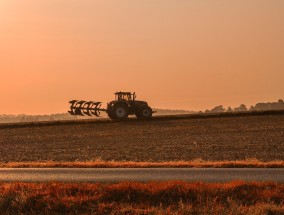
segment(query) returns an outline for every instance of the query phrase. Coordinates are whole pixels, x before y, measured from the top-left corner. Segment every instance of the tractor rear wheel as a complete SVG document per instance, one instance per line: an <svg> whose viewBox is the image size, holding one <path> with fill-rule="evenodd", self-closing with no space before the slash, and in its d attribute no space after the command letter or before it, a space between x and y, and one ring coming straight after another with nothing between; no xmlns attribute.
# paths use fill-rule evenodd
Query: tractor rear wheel
<svg viewBox="0 0 284 215"><path fill-rule="evenodd" d="M115 119L115 118L112 113L113 112L109 112L107 113L109 118L111 119Z"/></svg>
<svg viewBox="0 0 284 215"><path fill-rule="evenodd" d="M136 115L137 118L145 119L149 119L151 118L153 113L152 109L148 106L141 106L143 107L139 108L139 110L137 114Z"/></svg>
<svg viewBox="0 0 284 215"><path fill-rule="evenodd" d="M129 109L127 105L125 104L115 104L112 109L111 115L113 115L111 116L115 118L113 119L126 119L128 117L129 113Z"/></svg>

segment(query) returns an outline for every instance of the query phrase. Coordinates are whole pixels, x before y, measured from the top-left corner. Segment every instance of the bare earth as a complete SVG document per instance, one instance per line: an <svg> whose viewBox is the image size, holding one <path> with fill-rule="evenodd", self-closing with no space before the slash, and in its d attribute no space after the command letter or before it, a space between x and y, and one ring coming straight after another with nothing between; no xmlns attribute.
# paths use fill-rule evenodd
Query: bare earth
<svg viewBox="0 0 284 215"><path fill-rule="evenodd" d="M18 127L0 127L0 162L43 161L51 160L56 161L88 161L100 158L103 160L130 161L159 161L192 160L198 158L215 161L220 160L241 160L251 158L255 158L263 161L284 160L284 115L272 115L268 116L251 116L229 117L193 119L158 120L146 121L108 122L77 124L49 125Z"/></svg>

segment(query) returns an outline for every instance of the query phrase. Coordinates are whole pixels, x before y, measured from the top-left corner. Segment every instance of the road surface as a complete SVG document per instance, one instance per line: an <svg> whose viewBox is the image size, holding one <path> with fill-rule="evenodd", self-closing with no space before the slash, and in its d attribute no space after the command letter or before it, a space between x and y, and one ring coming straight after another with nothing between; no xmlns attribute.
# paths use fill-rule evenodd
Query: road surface
<svg viewBox="0 0 284 215"><path fill-rule="evenodd" d="M13 182L17 181L26 182L109 182L132 181L137 181L142 182L153 181L182 180L192 182L196 181L211 182L226 182L234 180L255 181L269 181L284 182L284 168L0 168L0 181L5 182Z"/></svg>

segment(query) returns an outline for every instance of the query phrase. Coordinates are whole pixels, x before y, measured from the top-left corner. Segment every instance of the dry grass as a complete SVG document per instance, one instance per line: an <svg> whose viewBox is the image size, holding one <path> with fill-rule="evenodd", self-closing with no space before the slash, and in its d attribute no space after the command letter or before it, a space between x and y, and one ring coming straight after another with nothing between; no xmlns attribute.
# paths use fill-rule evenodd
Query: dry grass
<svg viewBox="0 0 284 215"><path fill-rule="evenodd" d="M284 198L284 184L269 182L241 182L239 181L227 183L198 183L176 182L151 182L147 183L125 182L114 184L100 184L82 183L78 184L58 183L0 183L0 208L1 214L134 214L236 214L284 214L284 208L283 204Z"/></svg>
<svg viewBox="0 0 284 215"><path fill-rule="evenodd" d="M22 168L26 167L31 168L57 167L76 168L74 167L81 168L151 168L162 167L160 168L166 167L183 168L187 167L194 168L206 168L210 167L215 168L284 168L284 161L277 161L263 162L256 159L251 159L235 161L205 161L201 159L197 159L190 161L183 161L161 162L142 162L120 161L105 161L98 159L94 161L84 162L55 162L51 161L47 162L16 162L0 163L0 167L15 168Z"/></svg>

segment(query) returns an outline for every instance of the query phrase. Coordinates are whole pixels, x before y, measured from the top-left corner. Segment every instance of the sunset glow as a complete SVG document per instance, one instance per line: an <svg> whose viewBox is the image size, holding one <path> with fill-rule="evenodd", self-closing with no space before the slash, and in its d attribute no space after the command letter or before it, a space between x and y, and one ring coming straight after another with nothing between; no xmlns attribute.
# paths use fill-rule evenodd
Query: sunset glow
<svg viewBox="0 0 284 215"><path fill-rule="evenodd" d="M0 93L1 103L0 114L43 114L67 112L69 106L67 102L71 99L95 100L107 102L114 98L113 93L120 90L135 91L140 99L149 101L150 105L156 108L198 110L204 110L220 104L235 107L243 103L249 106L258 102L276 101L284 96L284 1L280 0L217 1L179 0L103 0L99 1L91 0L0 0Z"/></svg>

